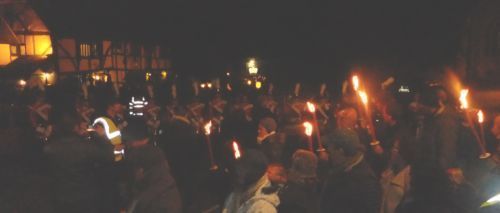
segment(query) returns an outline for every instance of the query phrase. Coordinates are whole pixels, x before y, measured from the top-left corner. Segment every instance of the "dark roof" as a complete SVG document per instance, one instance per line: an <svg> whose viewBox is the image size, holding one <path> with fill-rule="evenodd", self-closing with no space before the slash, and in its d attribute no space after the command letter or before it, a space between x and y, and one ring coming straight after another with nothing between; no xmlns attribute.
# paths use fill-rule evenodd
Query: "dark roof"
<svg viewBox="0 0 500 213"><path fill-rule="evenodd" d="M34 72L38 69L47 70L51 68L52 66L49 59L47 58L32 56L24 56L18 58L1 69L0 74L0 78L29 78L33 72Z"/></svg>

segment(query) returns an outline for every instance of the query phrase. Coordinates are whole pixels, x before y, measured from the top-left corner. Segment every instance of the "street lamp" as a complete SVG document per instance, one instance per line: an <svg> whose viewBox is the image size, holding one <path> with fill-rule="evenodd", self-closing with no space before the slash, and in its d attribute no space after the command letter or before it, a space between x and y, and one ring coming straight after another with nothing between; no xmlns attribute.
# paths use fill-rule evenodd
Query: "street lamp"
<svg viewBox="0 0 500 213"><path fill-rule="evenodd" d="M250 59L247 63L247 68L250 75L256 75L258 73L258 69L257 65L256 60L252 58L253 59Z"/></svg>

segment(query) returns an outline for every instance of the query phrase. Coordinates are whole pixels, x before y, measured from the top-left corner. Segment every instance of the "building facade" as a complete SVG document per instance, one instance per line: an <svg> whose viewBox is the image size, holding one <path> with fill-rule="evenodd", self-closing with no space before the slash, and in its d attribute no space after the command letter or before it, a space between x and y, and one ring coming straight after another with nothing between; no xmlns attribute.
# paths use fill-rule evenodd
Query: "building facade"
<svg viewBox="0 0 500 213"><path fill-rule="evenodd" d="M153 73L161 73L165 75L170 69L170 62L161 52L160 45L145 45L137 42L108 40L89 40L73 37L58 37L54 36L33 8L23 0L0 0L0 69L10 66L18 60L24 60L45 61L50 65L45 67L45 72L54 73L61 77L68 75L78 75L84 78L89 77L93 80L104 81L123 82L128 72L144 72L146 79ZM52 75L42 75L46 78Z"/></svg>

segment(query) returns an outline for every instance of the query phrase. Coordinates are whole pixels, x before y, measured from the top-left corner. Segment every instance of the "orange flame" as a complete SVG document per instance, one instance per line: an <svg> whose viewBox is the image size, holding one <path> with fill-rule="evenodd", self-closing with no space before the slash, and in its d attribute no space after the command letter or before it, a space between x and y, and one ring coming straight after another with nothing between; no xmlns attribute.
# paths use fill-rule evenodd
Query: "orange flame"
<svg viewBox="0 0 500 213"><path fill-rule="evenodd" d="M241 153L240 152L238 143L235 141L234 140L232 144L233 148L234 154L235 159L239 159L241 157Z"/></svg>
<svg viewBox="0 0 500 213"><path fill-rule="evenodd" d="M467 98L469 90L467 89L463 89L460 91L460 95L459 100L461 105L460 108L463 109L467 109L469 105L468 104Z"/></svg>
<svg viewBox="0 0 500 213"><path fill-rule="evenodd" d="M210 135L211 133L212 121L210 121L204 126L205 134L206 135Z"/></svg>
<svg viewBox="0 0 500 213"><path fill-rule="evenodd" d="M359 79L357 75L354 75L352 78L352 82L354 90L357 91L358 91L359 87Z"/></svg>
<svg viewBox="0 0 500 213"><path fill-rule="evenodd" d="M358 91L358 94L363 104L366 105L368 104L368 97L366 93L367 92L362 91Z"/></svg>
<svg viewBox="0 0 500 213"><path fill-rule="evenodd" d="M305 129L305 133L307 136L311 136L313 131L313 127L311 123L309 122L304 122L303 125Z"/></svg>
<svg viewBox="0 0 500 213"><path fill-rule="evenodd" d="M478 121L479 123L483 123L484 121L484 115L482 111L483 110L479 110L478 114L477 112Z"/></svg>
<svg viewBox="0 0 500 213"><path fill-rule="evenodd" d="M315 113L316 109L314 104L310 102L307 102L307 105L309 112L314 113Z"/></svg>

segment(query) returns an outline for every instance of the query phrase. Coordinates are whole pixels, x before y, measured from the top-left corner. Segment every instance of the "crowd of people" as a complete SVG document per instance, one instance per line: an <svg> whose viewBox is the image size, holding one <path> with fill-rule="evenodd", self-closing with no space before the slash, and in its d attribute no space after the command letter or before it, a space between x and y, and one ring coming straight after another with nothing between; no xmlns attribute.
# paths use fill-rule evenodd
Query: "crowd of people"
<svg viewBox="0 0 500 213"><path fill-rule="evenodd" d="M479 208L489 198L500 192L500 116L489 111L483 144L474 137L474 127L457 103L456 98L440 85L424 86L418 92L405 94L411 97L404 100L395 92L385 88L371 94L369 104L363 105L352 88L335 100L322 87L317 95L306 97L296 91L281 96L258 90L232 92L215 89L201 95L197 90L190 99L178 97L175 84L169 85L170 93L166 99L160 101L151 84L140 84L118 90L112 86L92 86L61 82L50 90L41 86L24 88L8 116L11 123L3 137L10 150L2 152L5 158L2 164L33 168L37 174L47 177L43 191L45 204L21 202L23 199L4 199L0 204L0 212L29 212L27 206L34 205L37 212L162 212L287 213L301 212L314 213L332 212L389 213L437 212L442 213L499 212L498 206ZM122 143L110 143L110 126L95 123L95 118L107 117L119 131ZM305 135L303 124L307 121L314 123L314 135ZM16 144L23 144L16 152ZM314 111L309 108L312 102Z"/></svg>

